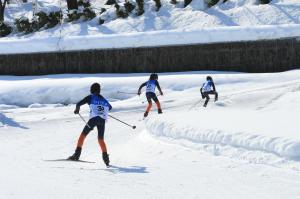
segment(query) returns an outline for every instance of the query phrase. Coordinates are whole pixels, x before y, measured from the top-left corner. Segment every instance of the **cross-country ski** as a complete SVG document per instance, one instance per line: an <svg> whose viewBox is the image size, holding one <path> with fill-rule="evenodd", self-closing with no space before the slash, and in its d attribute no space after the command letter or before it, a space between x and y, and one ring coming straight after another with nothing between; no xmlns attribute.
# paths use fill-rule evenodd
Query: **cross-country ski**
<svg viewBox="0 0 300 199"><path fill-rule="evenodd" d="M55 162L63 162L67 161L72 162L87 163L96 163L96 162L84 160L73 160L68 158L66 159L46 159L42 161Z"/></svg>

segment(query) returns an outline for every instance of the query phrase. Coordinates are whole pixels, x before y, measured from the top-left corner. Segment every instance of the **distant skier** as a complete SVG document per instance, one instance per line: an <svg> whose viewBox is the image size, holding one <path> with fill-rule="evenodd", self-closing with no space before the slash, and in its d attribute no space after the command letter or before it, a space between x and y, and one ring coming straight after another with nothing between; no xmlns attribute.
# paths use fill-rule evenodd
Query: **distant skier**
<svg viewBox="0 0 300 199"><path fill-rule="evenodd" d="M218 93L216 91L215 85L211 76L207 76L206 80L207 80L203 85L201 89L200 90L202 97L202 99L206 98L205 102L203 106L206 107L208 103L208 102L210 99L209 95L211 94L215 95L215 101L219 100L218 99Z"/></svg>
<svg viewBox="0 0 300 199"><path fill-rule="evenodd" d="M74 112L75 114L79 114L80 109L80 105L81 106L87 103L89 105L90 109L90 118L87 124L80 135L78 140L76 149L74 154L67 159L72 160L79 160L81 153L83 144L86 137L89 133L96 125L98 132L98 142L102 151L102 156L103 160L107 167L108 165L109 167L109 157L107 153L107 149L104 140L105 123L108 115L108 112L113 108L110 104L104 97L100 95L100 91L101 89L100 84L96 83L95 83L91 85L90 89L91 95L89 95L80 101L76 104L76 108Z"/></svg>
<svg viewBox="0 0 300 199"><path fill-rule="evenodd" d="M147 117L150 110L151 110L152 104L152 100L156 103L158 111L158 114L161 114L162 112L161 106L159 101L155 93L155 88L157 87L160 93L160 95L163 95L163 93L158 82L158 75L153 73L152 75L151 73L149 80L141 85L138 90L138 95L142 94L141 93L141 89L145 86L146 86L146 97L148 102L148 106L144 114L144 117Z"/></svg>

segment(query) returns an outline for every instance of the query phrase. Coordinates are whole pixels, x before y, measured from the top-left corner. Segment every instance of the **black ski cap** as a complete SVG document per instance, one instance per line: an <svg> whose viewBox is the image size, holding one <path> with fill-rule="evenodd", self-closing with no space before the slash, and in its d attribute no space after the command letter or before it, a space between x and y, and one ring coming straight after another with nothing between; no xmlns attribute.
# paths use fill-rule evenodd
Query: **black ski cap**
<svg viewBox="0 0 300 199"><path fill-rule="evenodd" d="M90 88L90 92L93 94L100 94L101 87L99 83L93 83Z"/></svg>
<svg viewBox="0 0 300 199"><path fill-rule="evenodd" d="M158 79L158 75L156 73L152 73L150 76L150 80L154 80Z"/></svg>
<svg viewBox="0 0 300 199"><path fill-rule="evenodd" d="M207 76L206 78L208 82L209 80L212 81L212 77L211 76Z"/></svg>

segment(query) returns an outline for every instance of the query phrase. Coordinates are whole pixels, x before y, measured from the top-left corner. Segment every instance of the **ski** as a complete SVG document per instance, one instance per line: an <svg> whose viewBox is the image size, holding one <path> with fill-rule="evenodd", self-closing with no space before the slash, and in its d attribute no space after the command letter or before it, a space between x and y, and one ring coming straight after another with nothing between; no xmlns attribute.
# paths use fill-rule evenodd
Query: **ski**
<svg viewBox="0 0 300 199"><path fill-rule="evenodd" d="M137 120L140 122L144 121L146 118L147 117L142 117L144 118Z"/></svg>
<svg viewBox="0 0 300 199"><path fill-rule="evenodd" d="M89 163L95 163L97 162L82 160L77 160L63 159L49 159L47 160L43 160L45 161L49 161L53 162L64 161L74 162Z"/></svg>

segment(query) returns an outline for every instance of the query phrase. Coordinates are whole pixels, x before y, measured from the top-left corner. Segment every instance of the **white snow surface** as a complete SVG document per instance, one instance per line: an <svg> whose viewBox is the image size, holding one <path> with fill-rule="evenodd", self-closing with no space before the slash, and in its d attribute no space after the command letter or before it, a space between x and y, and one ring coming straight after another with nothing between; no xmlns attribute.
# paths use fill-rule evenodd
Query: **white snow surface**
<svg viewBox="0 0 300 199"><path fill-rule="evenodd" d="M293 159L300 159L300 140L298 135L299 129L297 122L297 113L294 112L291 120L285 120L281 117L272 117L273 114L280 114L278 113L259 113L246 110L241 118L240 111L229 111L223 112L216 116L216 111L210 111L200 112L198 110L187 113L173 114L166 114L161 117L147 120L146 126L149 131L158 136L163 136L174 139L188 140L194 143L226 145L228 146L237 147L249 150L259 150L277 154L280 156ZM249 127L244 127L250 124L254 124ZM182 118L190 118L187 120L182 120ZM292 114L287 112L284 114ZM217 120L216 118L223 118ZM275 123L278 125L273 125Z"/></svg>
<svg viewBox="0 0 300 199"><path fill-rule="evenodd" d="M163 73L159 74L159 82L164 92L164 96L158 96L164 113L159 115L154 104L153 109L145 120L141 120L147 104L144 93L140 97L133 94L122 94L117 91L135 93L141 83L148 79L149 74L130 74L58 75L24 77L0 76L0 159L1 163L0 182L0 198L10 199L45 198L53 199L74 198L114 198L136 199L145 198L204 198L245 199L262 198L267 199L300 198L300 152L299 148L300 142L298 117L300 109L299 101L300 91L299 70L278 73L253 74L226 72L213 72L209 71L199 72ZM78 116L73 114L74 103L89 94L89 87L94 81L102 84L101 93L110 100L113 107L111 114L131 125L138 126L135 130L111 118L106 123L105 138L110 156L112 167L107 169L103 164L97 141L96 129L89 134L84 144L81 159L97 162L94 164L70 162L43 161L64 158L73 153L79 135L85 124ZM203 102L199 90L207 75L212 75L219 95L219 101L213 103L213 95L206 109L202 107ZM81 109L82 116L88 120L88 106L84 105Z"/></svg>
<svg viewBox="0 0 300 199"><path fill-rule="evenodd" d="M133 14L125 19L115 18L115 7L104 6L105 1L91 1L94 9L98 13L101 7L106 7L108 11L100 16L107 21L102 25L98 25L98 17L90 21L86 22L64 23L51 29L40 31L29 35L13 34L0 39L0 54L24 53L96 49L121 48L191 44L242 41L249 41L265 39L275 39L291 37L300 37L300 2L296 0L273 0L270 4L264 5L260 5L254 0L229 0L225 3L220 3L210 8L206 7L203 0L195 0L187 7L183 9L183 2L179 1L178 5L171 5L168 0L163 0L161 9L157 12L155 10L154 1L145 1L145 14L139 17ZM32 12L31 13L32 6L30 2L26 4L9 4L5 13L5 17L7 21L12 23L14 18L25 15L31 18ZM46 0L38 3L39 9L46 11L64 9L66 8L66 2Z"/></svg>

